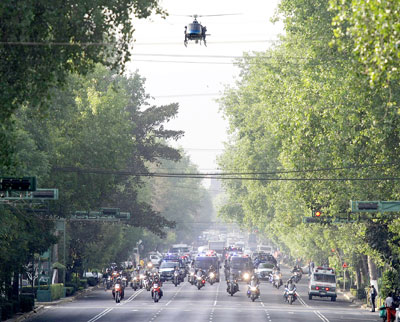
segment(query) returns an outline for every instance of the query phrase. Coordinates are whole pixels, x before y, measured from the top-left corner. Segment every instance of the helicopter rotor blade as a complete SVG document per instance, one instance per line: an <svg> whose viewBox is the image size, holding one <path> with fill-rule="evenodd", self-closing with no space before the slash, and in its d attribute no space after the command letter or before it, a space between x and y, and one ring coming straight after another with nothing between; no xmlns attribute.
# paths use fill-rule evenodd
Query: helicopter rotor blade
<svg viewBox="0 0 400 322"><path fill-rule="evenodd" d="M208 17L219 16L223 16L238 15L244 15L241 13L230 13L228 14L220 14L204 15L197 15L197 17Z"/></svg>

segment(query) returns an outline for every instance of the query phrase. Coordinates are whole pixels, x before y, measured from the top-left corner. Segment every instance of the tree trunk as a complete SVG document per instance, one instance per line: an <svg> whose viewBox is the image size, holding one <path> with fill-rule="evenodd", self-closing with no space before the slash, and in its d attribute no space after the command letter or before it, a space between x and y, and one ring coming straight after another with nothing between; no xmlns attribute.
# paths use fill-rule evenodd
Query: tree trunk
<svg viewBox="0 0 400 322"><path fill-rule="evenodd" d="M362 263L361 259L358 259L357 261L356 268L356 272L355 270L356 276L356 285L358 290L362 288Z"/></svg>
<svg viewBox="0 0 400 322"><path fill-rule="evenodd" d="M368 257L369 277L370 277L370 285L374 285L375 288L377 292L379 292L378 287L377 268L373 260L369 255Z"/></svg>
<svg viewBox="0 0 400 322"><path fill-rule="evenodd" d="M368 275L369 270L368 267L368 263L367 256L365 255L361 255L362 267L361 273L362 275L362 286L363 286L367 285L369 280Z"/></svg>

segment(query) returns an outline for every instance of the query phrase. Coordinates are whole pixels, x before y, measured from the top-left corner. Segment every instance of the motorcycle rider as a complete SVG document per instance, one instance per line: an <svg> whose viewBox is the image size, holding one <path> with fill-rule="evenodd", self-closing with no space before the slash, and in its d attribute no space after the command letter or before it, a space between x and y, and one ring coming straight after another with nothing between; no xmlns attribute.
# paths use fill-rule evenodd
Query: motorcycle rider
<svg viewBox="0 0 400 322"><path fill-rule="evenodd" d="M154 291L153 290L154 284L158 284L158 285L160 289L159 296L160 294L160 299L162 298L163 294L163 292L161 288L162 287L162 283L158 276L159 275L155 275L153 279L152 286L151 295L153 299L154 295Z"/></svg>
<svg viewBox="0 0 400 322"><path fill-rule="evenodd" d="M284 296L285 300L287 300L288 292L294 290L296 293L296 287L291 277L287 282L285 286Z"/></svg>
<svg viewBox="0 0 400 322"><path fill-rule="evenodd" d="M121 293L120 295L122 300L124 297L124 290L125 288L120 277L119 276L116 280L115 284L119 284L121 289ZM115 288L113 288L112 292L114 299L115 297Z"/></svg>
<svg viewBox="0 0 400 322"><path fill-rule="evenodd" d="M251 291L251 287L256 287L257 289L257 296L260 296L259 284L259 280L257 276L256 275L252 275L250 282L250 284L248 286L248 292L247 290L248 297L250 297Z"/></svg>
<svg viewBox="0 0 400 322"><path fill-rule="evenodd" d="M230 281L233 281L234 283L234 285L237 291L241 291L239 289L239 285L237 281L237 275L233 273L231 271L227 280L227 292L229 292L229 285Z"/></svg>

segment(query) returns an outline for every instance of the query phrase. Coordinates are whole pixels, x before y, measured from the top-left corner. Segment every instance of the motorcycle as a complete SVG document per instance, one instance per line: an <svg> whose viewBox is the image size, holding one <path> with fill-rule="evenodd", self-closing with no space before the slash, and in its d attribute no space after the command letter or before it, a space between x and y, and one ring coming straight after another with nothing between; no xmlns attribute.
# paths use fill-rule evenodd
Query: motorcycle
<svg viewBox="0 0 400 322"><path fill-rule="evenodd" d="M301 272L297 271L295 271L293 277L295 283L297 283L301 280L302 276Z"/></svg>
<svg viewBox="0 0 400 322"><path fill-rule="evenodd" d="M255 299L259 298L260 294L259 285L254 283L255 284L248 285L248 289L247 294L249 298L250 298L254 303Z"/></svg>
<svg viewBox="0 0 400 322"><path fill-rule="evenodd" d="M188 277L188 282L192 285L194 285L195 281L195 272L193 271L192 273L191 271Z"/></svg>
<svg viewBox="0 0 400 322"><path fill-rule="evenodd" d="M159 300L161 296L160 297L161 293L161 286L159 284L155 283L153 286L152 294L153 296L154 301L156 304Z"/></svg>
<svg viewBox="0 0 400 322"><path fill-rule="evenodd" d="M211 286L212 285L215 283L216 279L216 274L213 272L211 272L209 273L207 278Z"/></svg>
<svg viewBox="0 0 400 322"><path fill-rule="evenodd" d="M105 283L105 287L108 291L110 289L112 284L112 280L110 276L106 279Z"/></svg>
<svg viewBox="0 0 400 322"><path fill-rule="evenodd" d="M149 276L145 276L145 278L143 280L143 287L148 291L150 291L151 287L151 283L148 277Z"/></svg>
<svg viewBox="0 0 400 322"><path fill-rule="evenodd" d="M175 286L176 288L179 285L180 281L180 275L179 271L174 271L173 279L173 283Z"/></svg>
<svg viewBox="0 0 400 322"><path fill-rule="evenodd" d="M197 276L197 284L196 282L197 286L197 287L199 291L204 285L205 287L205 282L206 282L203 276Z"/></svg>
<svg viewBox="0 0 400 322"><path fill-rule="evenodd" d="M120 283L116 283L114 286L113 293L113 298L115 299L116 303L120 303L120 302L124 297L124 291L122 285Z"/></svg>
<svg viewBox="0 0 400 322"><path fill-rule="evenodd" d="M136 291L140 286L140 276L138 275L134 277L131 283L131 286L134 291Z"/></svg>
<svg viewBox="0 0 400 322"><path fill-rule="evenodd" d="M228 285L227 289L228 295L229 293L232 297L238 290L238 285L236 280L227 280Z"/></svg>
<svg viewBox="0 0 400 322"><path fill-rule="evenodd" d="M273 282L272 284L274 288L275 286L278 290L280 287L283 283L280 275L278 274L274 274L273 278Z"/></svg>
<svg viewBox="0 0 400 322"><path fill-rule="evenodd" d="M296 289L295 287L285 288L285 297L287 302L291 305L297 298Z"/></svg>

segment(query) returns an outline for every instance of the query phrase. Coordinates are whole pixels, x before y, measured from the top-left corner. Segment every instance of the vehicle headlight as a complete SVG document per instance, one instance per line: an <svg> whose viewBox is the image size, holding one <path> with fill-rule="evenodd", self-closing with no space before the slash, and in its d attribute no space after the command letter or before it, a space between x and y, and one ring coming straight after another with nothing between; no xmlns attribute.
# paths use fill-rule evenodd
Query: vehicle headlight
<svg viewBox="0 0 400 322"><path fill-rule="evenodd" d="M145 276L144 275L140 275L140 279L144 279Z"/></svg>
<svg viewBox="0 0 400 322"><path fill-rule="evenodd" d="M215 276L214 273L210 273L210 277L213 278Z"/></svg>
<svg viewBox="0 0 400 322"><path fill-rule="evenodd" d="M246 280L250 278L250 275L248 273L244 273L243 276L244 279Z"/></svg>
<svg viewBox="0 0 400 322"><path fill-rule="evenodd" d="M195 276L194 275L193 271L192 273L190 273L191 276Z"/></svg>
<svg viewBox="0 0 400 322"><path fill-rule="evenodd" d="M257 287L251 287L251 289L250 287L251 291L257 291Z"/></svg>

